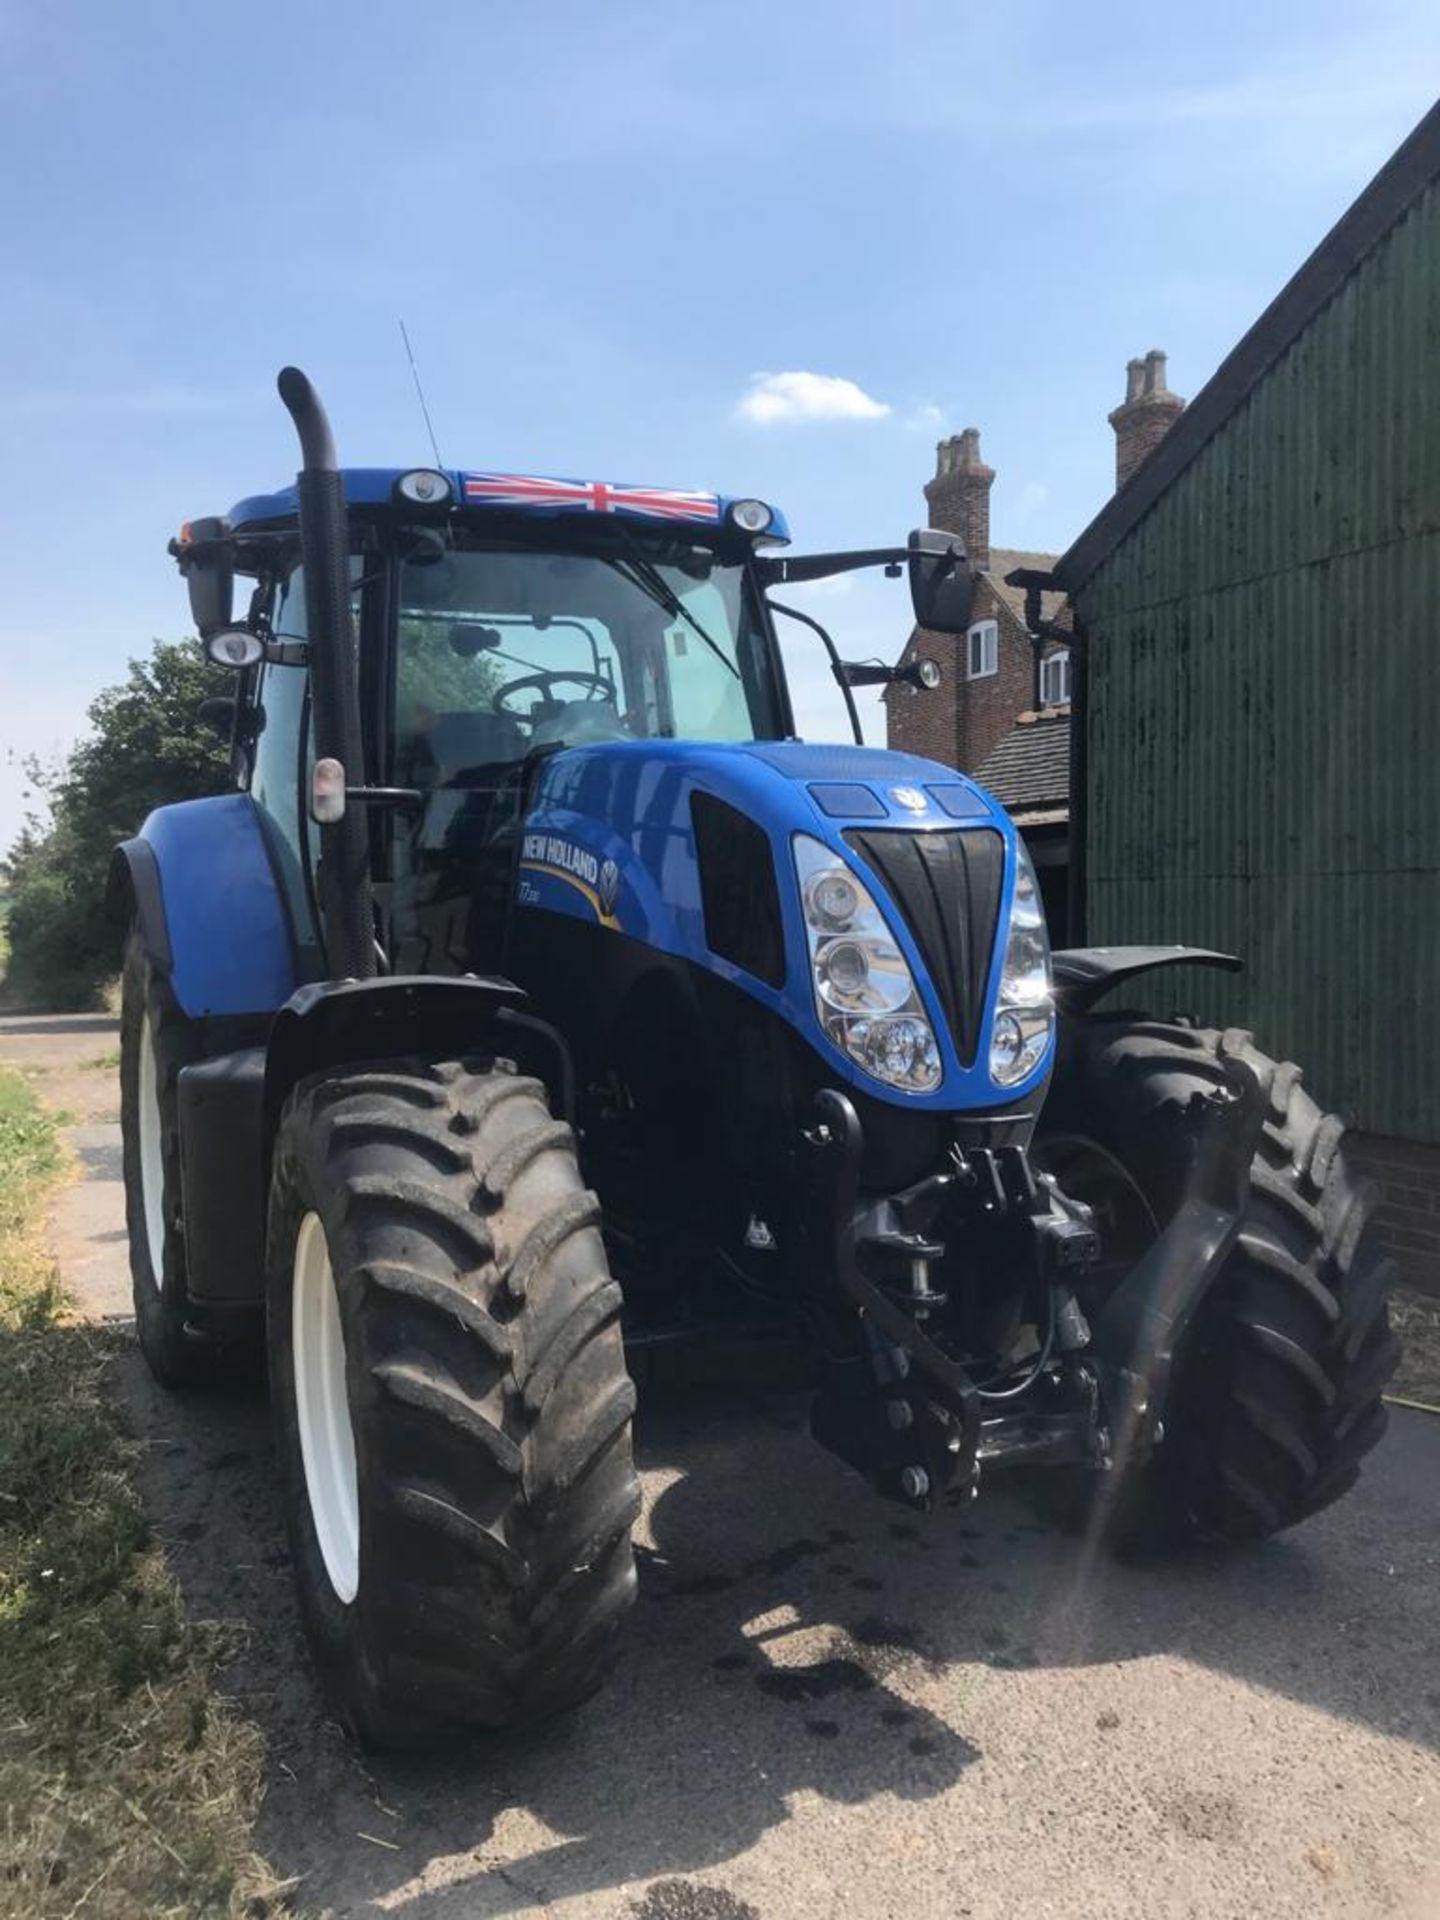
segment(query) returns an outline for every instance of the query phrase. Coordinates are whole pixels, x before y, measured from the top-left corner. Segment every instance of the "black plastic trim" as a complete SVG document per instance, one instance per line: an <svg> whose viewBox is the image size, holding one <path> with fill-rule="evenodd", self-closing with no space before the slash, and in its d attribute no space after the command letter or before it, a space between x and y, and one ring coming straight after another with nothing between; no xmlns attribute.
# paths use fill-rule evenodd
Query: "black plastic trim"
<svg viewBox="0 0 1440 1920"><path fill-rule="evenodd" d="M740 810L701 789L690 797L707 946L715 953L774 988L783 985L786 972L784 934L772 844L764 828Z"/></svg>
<svg viewBox="0 0 1440 1920"><path fill-rule="evenodd" d="M158 864L153 848L143 838L135 837L120 843L112 853L105 890L105 912L114 924L123 925L129 916L131 901L151 966L168 977L172 969L173 960Z"/></svg>
<svg viewBox="0 0 1440 1920"><path fill-rule="evenodd" d="M180 1069L177 1086L177 1117L180 1141L187 1282L190 1297L201 1306L259 1305L264 1297L265 1200L262 1144L266 1051L261 1045L197 1061Z"/></svg>

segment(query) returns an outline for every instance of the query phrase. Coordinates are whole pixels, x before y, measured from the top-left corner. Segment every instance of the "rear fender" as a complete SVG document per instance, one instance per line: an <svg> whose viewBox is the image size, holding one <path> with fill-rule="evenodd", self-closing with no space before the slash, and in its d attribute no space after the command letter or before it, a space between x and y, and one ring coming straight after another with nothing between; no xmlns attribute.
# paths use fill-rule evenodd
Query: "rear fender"
<svg viewBox="0 0 1440 1920"><path fill-rule="evenodd" d="M248 794L234 793L163 807L149 814L138 835L115 848L107 882L106 907L117 921L133 916L153 968L165 978L181 1011L192 1020L275 1013L296 989L297 977L294 936L254 802Z"/></svg>

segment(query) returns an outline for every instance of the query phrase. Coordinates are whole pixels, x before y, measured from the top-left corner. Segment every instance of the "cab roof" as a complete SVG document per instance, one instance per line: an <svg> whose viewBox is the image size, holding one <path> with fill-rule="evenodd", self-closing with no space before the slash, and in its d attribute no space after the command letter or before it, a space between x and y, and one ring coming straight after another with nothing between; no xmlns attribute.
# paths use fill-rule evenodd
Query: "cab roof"
<svg viewBox="0 0 1440 1920"><path fill-rule="evenodd" d="M449 483L451 505L462 510L520 512L547 518L611 514L656 526L726 527L739 498L701 491L683 491L600 481L589 481L484 470L348 468L341 473L346 503L359 508L408 504L396 490L402 478L424 471ZM235 534L296 520L298 513L297 487L293 484L276 492L251 496L236 503L227 517ZM773 507L764 539L788 544L789 531L783 515ZM432 499L431 510L442 503Z"/></svg>

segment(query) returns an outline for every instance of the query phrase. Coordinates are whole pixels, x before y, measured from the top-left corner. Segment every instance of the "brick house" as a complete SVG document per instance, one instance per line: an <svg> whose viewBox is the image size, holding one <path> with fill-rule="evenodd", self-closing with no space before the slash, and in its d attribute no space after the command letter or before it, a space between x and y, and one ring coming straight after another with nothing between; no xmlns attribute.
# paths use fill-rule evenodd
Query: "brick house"
<svg viewBox="0 0 1440 1920"><path fill-rule="evenodd" d="M1062 636L1045 632L1046 623L1063 618L1063 595L1042 595L1037 632L1027 622L1026 590L1006 578L1021 569L1048 573L1055 560L1048 554L990 546L990 494L996 474L981 456L978 430L972 427L939 443L935 476L924 486L928 525L960 535L968 556L983 572L967 634L957 637L912 630L900 662L928 654L941 662L941 685L930 693L892 686L885 693L888 744L952 765L979 778L1015 813L1036 858L1052 924L1063 924L1068 812L1069 654Z"/></svg>
<svg viewBox="0 0 1440 1920"><path fill-rule="evenodd" d="M990 546L990 497L996 473L981 456L979 430L973 427L938 443L935 476L924 486L928 525L960 535L970 559L984 571L968 633L960 639L913 630L900 657L902 664L927 653L940 661L944 675L940 687L929 694L895 686L885 692L888 745L931 757L971 774L1003 803L1024 833L1038 872L1052 929L1061 937L1068 922L1070 719L1069 609L1063 594L1027 588L1026 575L1046 576L1057 562L1051 554ZM1125 400L1108 416L1115 433L1117 490L1152 452L1182 412L1186 402L1167 388L1165 353L1155 350L1128 363Z"/></svg>

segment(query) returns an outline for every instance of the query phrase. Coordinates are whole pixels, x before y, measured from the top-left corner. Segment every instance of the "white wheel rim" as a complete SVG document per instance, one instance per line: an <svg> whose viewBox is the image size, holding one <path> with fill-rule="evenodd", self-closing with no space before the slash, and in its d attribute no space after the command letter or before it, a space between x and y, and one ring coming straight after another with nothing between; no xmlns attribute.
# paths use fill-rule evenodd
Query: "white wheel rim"
<svg viewBox="0 0 1440 1920"><path fill-rule="evenodd" d="M138 1117L139 1154L144 1222L152 1279L156 1289L163 1289L165 1276L164 1158L158 1069L152 1024L148 1011L143 1018L139 1044L138 1073Z"/></svg>
<svg viewBox="0 0 1440 1920"><path fill-rule="evenodd" d="M296 1413L309 1508L327 1576L342 1603L354 1601L359 1585L359 1517L355 1444L346 1383L346 1355L336 1290L324 1229L317 1213L311 1211L304 1216L296 1238L292 1295L292 1355Z"/></svg>

